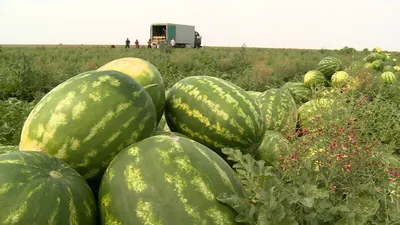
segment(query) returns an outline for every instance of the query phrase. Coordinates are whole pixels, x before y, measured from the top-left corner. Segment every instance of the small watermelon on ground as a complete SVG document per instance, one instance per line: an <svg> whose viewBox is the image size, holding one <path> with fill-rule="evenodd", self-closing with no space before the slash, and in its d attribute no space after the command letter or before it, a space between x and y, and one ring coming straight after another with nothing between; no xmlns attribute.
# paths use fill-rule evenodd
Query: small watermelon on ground
<svg viewBox="0 0 400 225"><path fill-rule="evenodd" d="M252 153L260 146L265 132L265 123L261 110L249 93L232 83L219 78L207 76L191 76L183 79L177 82L170 90L166 98L165 117L170 130L176 132L181 133L192 139L197 141L222 154L220 150L225 147L239 149L245 153Z"/></svg>
<svg viewBox="0 0 400 225"><path fill-rule="evenodd" d="M382 71L385 72L394 72L395 71L393 67L394 66L388 65L384 66L384 67Z"/></svg>
<svg viewBox="0 0 400 225"><path fill-rule="evenodd" d="M339 71L332 75L331 79L331 83L333 87L335 87L339 88L344 87L349 85L351 81L351 77L347 72L343 71Z"/></svg>
<svg viewBox="0 0 400 225"><path fill-rule="evenodd" d="M259 149L258 150L257 158L266 162L267 165L274 166L279 156L287 154L287 153L289 149L289 143L287 139L279 132L275 131L271 131L267 130L264 137L263 141Z"/></svg>
<svg viewBox="0 0 400 225"><path fill-rule="evenodd" d="M306 102L310 99L311 95L311 89L301 82L296 82L290 81L281 87L284 89L287 89L290 93L294 99L297 104L300 105Z"/></svg>
<svg viewBox="0 0 400 225"><path fill-rule="evenodd" d="M318 64L316 70L320 72L329 80L334 73L342 69L343 69L343 64L342 66L341 60L336 57L330 56L326 56L328 57L324 57Z"/></svg>
<svg viewBox="0 0 400 225"><path fill-rule="evenodd" d="M4 224L61 224L59 225L80 224L95 225L97 220L97 209L94 196L86 181L74 170L68 165L62 161L45 153L39 152L31 152L17 151L0 155L0 221Z"/></svg>
<svg viewBox="0 0 400 225"><path fill-rule="evenodd" d="M90 71L78 75L60 84L43 97L31 112L26 120L22 130L20 148L29 151L42 151L63 160L76 170L86 179L101 176L111 159L119 152L131 144L153 135L156 129L156 113L155 108L149 95L132 77L117 71Z"/></svg>
<svg viewBox="0 0 400 225"><path fill-rule="evenodd" d="M162 224L166 225L187 224L238 224L235 220L237 213L229 206L220 202L216 198L219 194L224 193L245 197L244 188L235 176L233 169L220 157L210 149L203 145L187 138L167 135L158 135L143 140L127 148L118 154L110 164L102 180L99 193L100 211L102 224Z"/></svg>
<svg viewBox="0 0 400 225"><path fill-rule="evenodd" d="M394 83L397 79L397 78L393 72L383 72L381 75L381 77L384 82L385 83L390 84Z"/></svg>
<svg viewBox="0 0 400 225"><path fill-rule="evenodd" d="M384 69L384 64L382 60L376 60L372 62L372 68L377 71L382 71L383 67Z"/></svg>
<svg viewBox="0 0 400 225"><path fill-rule="evenodd" d="M297 110L297 106L293 98L290 93L287 89L279 88L274 88L266 91L256 99L257 103L261 109L265 119L266 130L270 130L277 131L285 135L290 135L295 132L297 121L297 117L298 113Z"/></svg>
<svg viewBox="0 0 400 225"><path fill-rule="evenodd" d="M324 75L324 74L316 70L310 70L312 71L308 71L304 76L304 83L306 87L313 88L317 87L326 86L328 82L327 78Z"/></svg>
<svg viewBox="0 0 400 225"><path fill-rule="evenodd" d="M19 151L19 146L7 145L9 146L0 146L0 154L3 154L16 151Z"/></svg>
<svg viewBox="0 0 400 225"><path fill-rule="evenodd" d="M367 55L364 59L365 62L369 62L372 63L373 61L382 59L382 56L379 54L375 52L372 52L374 53L370 53L368 56Z"/></svg>
<svg viewBox="0 0 400 225"><path fill-rule="evenodd" d="M369 69L373 69L373 66L372 62L368 62L364 64L364 68Z"/></svg>
<svg viewBox="0 0 400 225"><path fill-rule="evenodd" d="M154 65L147 61L139 58L131 57L126 57L111 61L107 63L98 69L98 71L113 70L119 71L124 73L130 76L136 80L146 91L151 97L156 109L157 115L157 122L160 120L164 110L165 94L165 88L163 80L161 75L158 69Z"/></svg>

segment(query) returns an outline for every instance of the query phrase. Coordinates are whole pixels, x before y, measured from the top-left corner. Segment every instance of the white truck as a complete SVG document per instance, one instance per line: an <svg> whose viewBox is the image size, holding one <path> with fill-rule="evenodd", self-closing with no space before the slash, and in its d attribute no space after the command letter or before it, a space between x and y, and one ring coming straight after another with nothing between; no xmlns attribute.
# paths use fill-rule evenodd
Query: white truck
<svg viewBox="0 0 400 225"><path fill-rule="evenodd" d="M172 39L176 40L175 41L175 46L173 47L180 48L201 48L201 40L202 38L200 34L195 30L195 26L191 25L187 25L170 23L153 23L150 27L150 38L151 42L154 47L160 44L166 44L170 45Z"/></svg>

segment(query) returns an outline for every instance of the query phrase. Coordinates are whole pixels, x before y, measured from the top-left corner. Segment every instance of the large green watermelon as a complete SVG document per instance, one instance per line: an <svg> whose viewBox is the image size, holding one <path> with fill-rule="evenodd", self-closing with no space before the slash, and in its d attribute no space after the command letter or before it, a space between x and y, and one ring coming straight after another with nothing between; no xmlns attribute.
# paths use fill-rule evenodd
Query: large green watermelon
<svg viewBox="0 0 400 225"><path fill-rule="evenodd" d="M157 122L160 121L162 115L164 111L165 91L164 83L161 75L158 69L154 65L147 61L139 58L131 57L126 57L114 60L107 63L98 69L98 71L113 70L119 71L124 73L130 76L136 80L145 89L152 99L156 109L157 115Z"/></svg>
<svg viewBox="0 0 400 225"><path fill-rule="evenodd" d="M328 57L324 57L318 64L316 70L320 72L329 80L330 80L332 75L336 72L342 69L343 69L343 64L342 66L341 60L336 57L330 56L326 56Z"/></svg>
<svg viewBox="0 0 400 225"><path fill-rule="evenodd" d="M83 224L87 225L96 224L97 216L97 210L94 196L86 182L79 174L68 165L62 161L45 153L39 152L28 152L18 151L0 155L0 218L1 224L35 224L39 225L46 224L68 225L73 224Z"/></svg>
<svg viewBox="0 0 400 225"><path fill-rule="evenodd" d="M42 151L61 159L68 163L86 179L100 176L114 156L129 145L152 135L156 129L156 112L150 96L134 79L123 73L116 71L89 71L76 76L59 85L42 98L32 111L25 122L22 132L20 146L21 150Z"/></svg>
<svg viewBox="0 0 400 225"><path fill-rule="evenodd" d="M324 74L316 70L309 70L304 76L304 84L306 87L313 88L317 87L326 86L328 82L327 78L324 75Z"/></svg>
<svg viewBox="0 0 400 225"><path fill-rule="evenodd" d="M2 154L10 152L17 151L19 150L19 146L15 146L9 145L7 146L0 146L0 154Z"/></svg>
<svg viewBox="0 0 400 225"><path fill-rule="evenodd" d="M182 79L173 86L166 98L165 117L170 130L183 134L190 138L199 142L220 153L221 148L228 147L239 149L245 153L254 152L261 144L265 130L264 119L261 111L255 100L246 91L235 85L219 78L207 76L193 76Z"/></svg>
<svg viewBox="0 0 400 225"><path fill-rule="evenodd" d="M266 130L270 130L277 131L285 135L290 135L294 133L296 128L298 111L297 113L297 106L293 98L290 93L287 89L279 88L274 88L266 91L256 99L257 103L261 109L263 114L265 117Z"/></svg>
<svg viewBox="0 0 400 225"><path fill-rule="evenodd" d="M296 82L290 81L281 87L284 89L287 89L290 93L294 99L297 104L300 105L308 101L310 101L309 100L311 96L311 89L301 82Z"/></svg>
<svg viewBox="0 0 400 225"><path fill-rule="evenodd" d="M215 198L220 194L225 192L243 197L245 193L241 184L236 178L233 171L225 161L210 149L199 143L183 137L164 135L158 135L143 140L127 148L118 154L110 164L102 180L99 193L100 211L102 224L161 224L165 225L192 224L236 224L235 219L237 213L227 205L221 203Z"/></svg>
<svg viewBox="0 0 400 225"><path fill-rule="evenodd" d="M278 156L284 155L288 153L289 147L289 143L287 139L279 132L275 131L271 131L267 130L264 137L263 141L259 149L258 150L257 159L260 159L266 162L267 165L274 166L275 164L278 160Z"/></svg>

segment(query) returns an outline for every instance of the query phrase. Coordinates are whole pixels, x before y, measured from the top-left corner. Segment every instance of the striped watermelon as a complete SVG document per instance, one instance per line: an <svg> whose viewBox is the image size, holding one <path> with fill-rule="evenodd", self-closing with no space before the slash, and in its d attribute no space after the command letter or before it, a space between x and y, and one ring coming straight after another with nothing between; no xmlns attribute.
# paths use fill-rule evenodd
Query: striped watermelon
<svg viewBox="0 0 400 225"><path fill-rule="evenodd" d="M383 57L379 54L375 52L374 52L370 54L363 59L363 61L372 63L373 61L377 60L381 60L382 58Z"/></svg>
<svg viewBox="0 0 400 225"><path fill-rule="evenodd" d="M0 155L0 220L2 224L58 224L62 225L77 224L96 224L97 218L97 211L94 196L86 182L79 174L68 165L62 161L54 157L41 152L28 152L18 151Z"/></svg>
<svg viewBox="0 0 400 225"><path fill-rule="evenodd" d="M372 62L372 68L377 71L382 71L384 67L384 62L381 60L376 60Z"/></svg>
<svg viewBox="0 0 400 225"><path fill-rule="evenodd" d="M316 70L320 72L329 80L334 73L344 68L340 60L336 57L330 56L326 56L328 57L324 57L318 64Z"/></svg>
<svg viewBox="0 0 400 225"><path fill-rule="evenodd" d="M393 72L387 71L389 72L383 72L381 75L381 77L385 84L386 83L391 84L395 82L397 79L397 78Z"/></svg>
<svg viewBox="0 0 400 225"><path fill-rule="evenodd" d="M203 145L187 138L167 135L158 135L143 140L129 147L118 154L110 164L102 180L99 193L100 211L102 224L155 224L172 225L183 224L187 225L196 224L237 224L235 220L237 213L231 208L215 199L220 194L226 192L244 197L245 193L242 186L235 176L234 172L225 161L214 152Z"/></svg>
<svg viewBox="0 0 400 225"><path fill-rule="evenodd" d="M266 130L271 130L280 132L284 135L290 135L295 132L297 121L297 117L298 113L297 110L297 106L293 98L290 93L287 89L279 88L274 88L266 91L256 99L257 103L261 109L263 114L265 117Z"/></svg>
<svg viewBox="0 0 400 225"><path fill-rule="evenodd" d="M42 151L65 161L81 174L86 179L101 176L108 164L115 155L129 145L152 135L156 129L156 112L150 96L134 79L123 73L116 71L89 71L76 76L59 85L47 94L33 109L24 124L21 136L20 146L21 150Z"/></svg>
<svg viewBox="0 0 400 225"><path fill-rule="evenodd" d="M221 154L221 148L227 147L239 149L245 153L254 152L261 144L265 130L264 120L260 109L251 95L239 87L229 82L219 78L207 76L191 76L183 79L177 82L170 90L166 98L165 117L170 130L176 132L181 133L192 139L197 141L216 151Z"/></svg>
<svg viewBox="0 0 400 225"><path fill-rule="evenodd" d="M165 88L163 80L161 75L158 69L154 65L147 61L139 58L129 57L125 57L114 60L107 63L98 69L98 71L113 70L119 71L124 73L130 76L136 80L145 89L152 99L156 109L157 115L157 122L160 121L162 115L164 110L165 92Z"/></svg>
<svg viewBox="0 0 400 225"><path fill-rule="evenodd" d="M313 99L299 107L298 112L299 125L302 129L311 130L321 127L325 126L324 122L325 123L330 123L342 121L348 121L346 120L341 120L342 117L347 115L347 109L343 102L334 99L328 98L319 98L317 99Z"/></svg>
<svg viewBox="0 0 400 225"><path fill-rule="evenodd" d="M339 88L342 87L349 85L351 80L351 76L346 72L344 71L340 71L336 72L332 75L331 80L332 86Z"/></svg>
<svg viewBox="0 0 400 225"><path fill-rule="evenodd" d="M297 104L300 105L308 101L310 101L309 100L311 96L311 89L301 82L296 82L290 81L281 87L284 89L287 89L290 93L294 99Z"/></svg>
<svg viewBox="0 0 400 225"><path fill-rule="evenodd" d="M267 130L264 137L263 141L259 149L258 150L258 159L265 161L267 165L274 166L278 158L277 157L281 155L285 155L286 154L288 149L289 149L289 143L287 139L279 132L275 131L271 131Z"/></svg>
<svg viewBox="0 0 400 225"><path fill-rule="evenodd" d="M0 154L2 154L12 152L17 151L19 150L19 146L15 146L9 145L7 146L0 146Z"/></svg>
<svg viewBox="0 0 400 225"><path fill-rule="evenodd" d="M310 70L312 71L308 71L304 76L304 84L306 87L313 88L322 86L326 86L328 82L327 78L324 75L324 74L316 70Z"/></svg>

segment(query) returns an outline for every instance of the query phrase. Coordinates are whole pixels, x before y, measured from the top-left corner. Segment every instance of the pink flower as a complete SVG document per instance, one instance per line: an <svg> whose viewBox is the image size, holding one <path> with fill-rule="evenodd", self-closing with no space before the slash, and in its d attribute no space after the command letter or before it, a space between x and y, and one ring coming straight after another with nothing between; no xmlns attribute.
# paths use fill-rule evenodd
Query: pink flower
<svg viewBox="0 0 400 225"><path fill-rule="evenodd" d="M336 186L334 185L330 187L330 190L335 191L336 190Z"/></svg>
<svg viewBox="0 0 400 225"><path fill-rule="evenodd" d="M351 165L347 163L346 162L345 168L347 172L350 172Z"/></svg>

